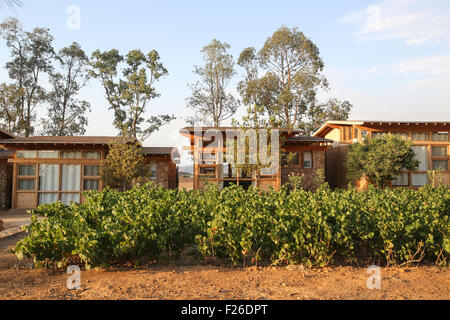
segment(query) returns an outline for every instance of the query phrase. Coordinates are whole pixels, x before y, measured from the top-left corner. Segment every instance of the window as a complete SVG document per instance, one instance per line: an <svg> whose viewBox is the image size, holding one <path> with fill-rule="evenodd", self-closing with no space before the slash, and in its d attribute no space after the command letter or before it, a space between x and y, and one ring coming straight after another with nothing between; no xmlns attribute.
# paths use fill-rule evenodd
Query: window
<svg viewBox="0 0 450 320"><path fill-rule="evenodd" d="M61 191L80 191L80 186L81 170L80 165L62 165Z"/></svg>
<svg viewBox="0 0 450 320"><path fill-rule="evenodd" d="M381 137L386 135L386 132L378 131L372 131L372 138L376 138Z"/></svg>
<svg viewBox="0 0 450 320"><path fill-rule="evenodd" d="M299 152L283 152L282 155L282 166L286 167L287 166L292 166L301 164L299 162L300 158L299 156Z"/></svg>
<svg viewBox="0 0 450 320"><path fill-rule="evenodd" d="M447 147L445 146L433 146L432 149L432 156L435 157L446 157L447 155Z"/></svg>
<svg viewBox="0 0 450 320"><path fill-rule="evenodd" d="M43 164L39 166L39 190L42 191L58 191L59 189L59 165L53 165Z"/></svg>
<svg viewBox="0 0 450 320"><path fill-rule="evenodd" d="M426 132L413 132L412 135L412 140L415 141L428 141L429 139L429 134Z"/></svg>
<svg viewBox="0 0 450 320"><path fill-rule="evenodd" d="M22 191L27 190L34 190L35 188L35 179L19 179L18 181L18 185L17 189Z"/></svg>
<svg viewBox="0 0 450 320"><path fill-rule="evenodd" d="M408 137L408 133L406 132L391 132L391 135L401 137L405 139L409 138Z"/></svg>
<svg viewBox="0 0 450 320"><path fill-rule="evenodd" d="M25 150L21 151L17 151L16 154L17 158L31 158L33 159L37 157L37 153L36 151L32 151Z"/></svg>
<svg viewBox="0 0 450 320"><path fill-rule="evenodd" d="M392 181L392 185L395 186L408 186L409 184L409 177L408 173L404 172L406 173L401 173L397 178Z"/></svg>
<svg viewBox="0 0 450 320"><path fill-rule="evenodd" d="M303 167L306 168L312 168L312 151L305 151L307 152L303 152Z"/></svg>
<svg viewBox="0 0 450 320"><path fill-rule="evenodd" d="M447 132L433 132L432 135L432 141L449 141L449 133Z"/></svg>
<svg viewBox="0 0 450 320"><path fill-rule="evenodd" d="M21 176L34 176L35 174L35 166L33 165L19 165L19 171L18 175Z"/></svg>
<svg viewBox="0 0 450 320"><path fill-rule="evenodd" d="M39 205L46 204L48 204L59 201L58 200L58 193L40 193L39 196Z"/></svg>
<svg viewBox="0 0 450 320"><path fill-rule="evenodd" d="M352 127L345 127L341 128L343 129L343 141L347 141L352 139Z"/></svg>
<svg viewBox="0 0 450 320"><path fill-rule="evenodd" d="M44 151L40 150L39 152L38 150L38 158L43 158L48 159L52 158L50 159L58 158L58 151Z"/></svg>
<svg viewBox="0 0 450 320"><path fill-rule="evenodd" d="M61 151L60 154L62 159L80 159L81 157L81 152L77 151Z"/></svg>
<svg viewBox="0 0 450 320"><path fill-rule="evenodd" d="M432 161L433 165L433 170L443 170L447 171L448 169L448 161L446 160L434 160Z"/></svg>
<svg viewBox="0 0 450 320"><path fill-rule="evenodd" d="M100 159L100 152L98 151L86 151L84 152L83 153L83 158L86 159Z"/></svg>
<svg viewBox="0 0 450 320"><path fill-rule="evenodd" d="M99 176L99 166L84 166L83 175L86 176Z"/></svg>
<svg viewBox="0 0 450 320"><path fill-rule="evenodd" d="M428 155L427 146L412 146L411 148L414 152L416 156L416 159L420 161L418 171L427 171L428 169Z"/></svg>
<svg viewBox="0 0 450 320"><path fill-rule="evenodd" d="M428 178L426 173L413 173L412 172L411 177L412 186L423 186L427 184L428 182Z"/></svg>
<svg viewBox="0 0 450 320"><path fill-rule="evenodd" d="M150 163L149 170L149 177L152 179L156 179L157 177L157 164L155 163ZM202 169L212 169L213 171L213 173L215 173L214 168L200 168L200 173L210 173L206 170L202 172Z"/></svg>
<svg viewBox="0 0 450 320"><path fill-rule="evenodd" d="M83 183L83 190L87 191L90 190L99 190L99 180L84 180Z"/></svg>
<svg viewBox="0 0 450 320"><path fill-rule="evenodd" d="M70 205L71 202L75 202L79 203L80 201L80 194L78 193L62 193L61 196L61 202L62 202L67 205Z"/></svg>

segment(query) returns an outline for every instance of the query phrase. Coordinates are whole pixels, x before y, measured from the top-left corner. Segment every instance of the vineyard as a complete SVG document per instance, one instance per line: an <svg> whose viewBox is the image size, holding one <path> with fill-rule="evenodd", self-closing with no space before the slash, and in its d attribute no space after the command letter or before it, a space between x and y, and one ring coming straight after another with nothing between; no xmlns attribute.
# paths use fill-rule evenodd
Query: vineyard
<svg viewBox="0 0 450 320"><path fill-rule="evenodd" d="M27 236L18 243L14 251L18 258L31 257L37 266L54 266L61 267L76 261L88 268L92 267L142 263L185 252L203 258L213 257L226 259L234 264L243 263L248 265L261 263L282 264L302 264L306 266L324 266L330 264L350 264L373 263L380 265L400 265L412 262L430 262L447 266L450 252L450 190L444 187L434 188L426 186L416 190L403 188L393 189L381 189L371 188L366 192L358 192L352 188L344 190L331 190L324 185L315 193L299 189L291 192L287 190L263 192L256 189L245 190L235 185L221 190L211 186L204 192L169 190L149 184L135 187L131 191L121 192L108 188L100 192L90 192L84 204L64 205L60 202L40 207L33 212L32 223L26 228ZM38 221L37 216L44 216L48 219Z"/></svg>

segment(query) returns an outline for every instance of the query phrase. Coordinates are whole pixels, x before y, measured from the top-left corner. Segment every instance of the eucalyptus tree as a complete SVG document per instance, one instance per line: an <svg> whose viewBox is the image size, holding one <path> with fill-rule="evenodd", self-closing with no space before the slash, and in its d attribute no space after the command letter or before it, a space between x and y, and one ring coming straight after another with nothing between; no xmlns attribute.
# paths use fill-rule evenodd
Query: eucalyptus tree
<svg viewBox="0 0 450 320"><path fill-rule="evenodd" d="M22 5L23 2L19 0L0 0L0 8L3 9L10 8L8 9L13 10L17 7L23 6Z"/></svg>
<svg viewBox="0 0 450 320"><path fill-rule="evenodd" d="M289 128L299 128L311 131L311 121L315 123L317 118L324 118L324 114L332 116L340 110L335 110L336 106L341 107L343 112L351 105L347 102L343 104L335 99L329 100L334 104L328 107L324 104L317 101L317 93L319 89L328 90L328 82L323 73L324 64L317 47L314 43L295 27L291 29L282 26L270 37L266 40L262 48L258 52L254 47L249 47L243 50L238 59L238 64L245 69L246 74L243 80L239 82L238 88L244 103L248 108L248 115L246 119L258 123Z"/></svg>
<svg viewBox="0 0 450 320"><path fill-rule="evenodd" d="M110 109L114 111L114 125L119 131L122 136L136 137L141 140L144 140L163 125L168 123L176 117L171 115L162 115L146 117L146 114L150 101L160 96L155 87L155 83L168 74L168 72L161 62L160 57L157 51L153 50L145 54L139 49L129 51L127 55L123 56L115 49L102 52L99 49L93 52L90 63L91 68L90 73L92 77L99 79L103 86Z"/></svg>
<svg viewBox="0 0 450 320"><path fill-rule="evenodd" d="M9 85L3 82L0 86L0 128L9 132L13 133L17 131L16 129L18 117L18 112L17 103L19 92L15 85Z"/></svg>
<svg viewBox="0 0 450 320"><path fill-rule="evenodd" d="M194 116L188 120L191 124L196 123L218 127L222 121L229 119L234 115L239 105L239 100L234 97L231 93L227 92L227 86L235 74L234 62L231 54L227 52L231 45L213 39L210 44L204 46L201 51L203 54L204 66L194 66L194 72L201 80L189 85L192 91L191 96L186 99L188 107L194 111Z"/></svg>
<svg viewBox="0 0 450 320"><path fill-rule="evenodd" d="M88 58L78 43L74 42L68 47L61 49L56 56L56 60L59 65L56 72L52 71L50 74L51 91L47 94L48 110L48 118L42 120L43 126L43 133L49 135L65 136L70 135L83 135L86 130L85 128L88 122L86 114L90 110L90 103L86 101L75 99L79 92L87 83L89 78L88 67Z"/></svg>
<svg viewBox="0 0 450 320"><path fill-rule="evenodd" d="M44 28L35 28L30 32L24 31L20 22L15 18L7 18L0 26L0 36L6 40L6 44L10 51L12 59L6 63L6 68L15 88L17 95L16 105L17 111L17 116L14 133L21 135L28 136L32 135L35 131L36 109L38 105L46 100L46 93L40 82L42 76L52 71L52 61L54 57L54 50L52 46L53 38L50 34L48 29Z"/></svg>

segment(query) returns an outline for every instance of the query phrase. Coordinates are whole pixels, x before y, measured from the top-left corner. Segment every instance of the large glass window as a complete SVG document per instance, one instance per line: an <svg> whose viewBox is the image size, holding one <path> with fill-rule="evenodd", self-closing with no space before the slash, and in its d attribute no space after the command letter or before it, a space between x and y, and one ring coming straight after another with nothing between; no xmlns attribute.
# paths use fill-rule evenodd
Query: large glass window
<svg viewBox="0 0 450 320"><path fill-rule="evenodd" d="M84 180L83 183L83 190L87 191L88 190L99 190L99 180Z"/></svg>
<svg viewBox="0 0 450 320"><path fill-rule="evenodd" d="M433 146L432 149L432 156L435 157L446 157L447 155L447 147L445 146Z"/></svg>
<svg viewBox="0 0 450 320"><path fill-rule="evenodd" d="M77 151L61 151L60 154L61 158L64 159L80 159L81 157L81 152Z"/></svg>
<svg viewBox="0 0 450 320"><path fill-rule="evenodd" d="M447 132L433 132L432 135L432 141L449 141L449 133Z"/></svg>
<svg viewBox="0 0 450 320"><path fill-rule="evenodd" d="M416 159L420 161L418 171L427 171L428 169L428 155L427 146L412 146L411 148L414 152L416 156Z"/></svg>
<svg viewBox="0 0 450 320"><path fill-rule="evenodd" d="M37 151L27 150L21 150L16 152L16 157L19 158L31 158L33 159L37 157Z"/></svg>
<svg viewBox="0 0 450 320"><path fill-rule="evenodd" d="M409 184L409 177L408 173L402 173L402 174L392 181L392 185L395 186L408 186Z"/></svg>
<svg viewBox="0 0 450 320"><path fill-rule="evenodd" d="M46 204L48 204L59 201L58 200L58 193L40 193L39 196L39 205Z"/></svg>
<svg viewBox="0 0 450 320"><path fill-rule="evenodd" d="M58 151L45 151L41 150L39 151L38 152L38 158L53 159L58 158Z"/></svg>
<svg viewBox="0 0 450 320"><path fill-rule="evenodd" d="M83 158L86 159L100 159L101 155L102 154L98 151L84 151L83 154Z"/></svg>
<svg viewBox="0 0 450 320"><path fill-rule="evenodd" d="M386 135L388 133L381 131L372 131L372 138L376 138L381 137Z"/></svg>
<svg viewBox="0 0 450 320"><path fill-rule="evenodd" d="M391 135L401 137L405 139L409 138L408 137L408 133L406 132L391 132Z"/></svg>
<svg viewBox="0 0 450 320"><path fill-rule="evenodd" d="M448 161L446 160L434 160L432 161L433 165L433 170L443 170L447 171L448 169Z"/></svg>
<svg viewBox="0 0 450 320"><path fill-rule="evenodd" d="M427 179L428 181L427 174L425 173L411 173L412 186L423 186L427 184Z"/></svg>
<svg viewBox="0 0 450 320"><path fill-rule="evenodd" d="M61 200L64 204L69 205L70 205L70 202L80 202L80 194L78 193L62 193L61 196Z"/></svg>
<svg viewBox="0 0 450 320"><path fill-rule="evenodd" d="M427 132L412 132L412 140L415 141L428 141L429 139L429 133Z"/></svg>
<svg viewBox="0 0 450 320"><path fill-rule="evenodd" d="M39 166L39 190L42 191L58 191L59 189L59 165L55 165L43 164Z"/></svg>
<svg viewBox="0 0 450 320"><path fill-rule="evenodd" d="M84 166L83 175L86 176L99 176L99 166Z"/></svg>
<svg viewBox="0 0 450 320"><path fill-rule="evenodd" d="M80 165L62 165L61 191L80 191L80 180L81 176L80 169Z"/></svg>
<svg viewBox="0 0 450 320"><path fill-rule="evenodd" d="M21 176L34 176L35 174L35 166L33 165L19 165L18 175Z"/></svg>

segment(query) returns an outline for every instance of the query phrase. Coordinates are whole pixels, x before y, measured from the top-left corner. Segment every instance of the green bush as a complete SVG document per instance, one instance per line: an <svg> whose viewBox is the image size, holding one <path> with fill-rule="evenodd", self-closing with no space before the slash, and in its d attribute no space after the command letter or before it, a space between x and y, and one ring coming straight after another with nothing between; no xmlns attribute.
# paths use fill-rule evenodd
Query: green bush
<svg viewBox="0 0 450 320"><path fill-rule="evenodd" d="M14 251L18 257L33 257L37 265L55 264L63 266L74 260L80 261L88 267L134 262L144 259L156 259L169 252L175 253L195 245L202 257L218 257L225 258L234 263L245 262L256 263L261 259L274 263L299 263L309 266L322 266L332 263L376 263L380 265L399 264L412 261L431 261L445 266L450 252L450 190L444 187L432 188L427 186L414 190L404 188L390 189L378 189L371 187L367 192L358 192L352 188L344 190L331 190L323 186L315 193L299 189L290 192L286 189L266 192L255 189L244 190L240 187L232 186L221 190L210 186L205 192L169 190L149 184L135 187L131 191L121 192L107 188L101 192L90 192L85 203L66 206L59 202L37 208L33 213L31 226L26 227L27 236L18 243ZM45 220L38 220L37 215L46 216Z"/></svg>

